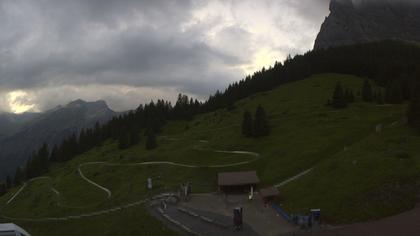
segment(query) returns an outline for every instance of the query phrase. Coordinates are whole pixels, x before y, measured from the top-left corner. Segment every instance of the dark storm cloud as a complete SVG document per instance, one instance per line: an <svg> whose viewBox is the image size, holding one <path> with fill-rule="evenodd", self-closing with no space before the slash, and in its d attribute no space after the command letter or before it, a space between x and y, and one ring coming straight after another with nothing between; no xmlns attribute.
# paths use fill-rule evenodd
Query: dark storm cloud
<svg viewBox="0 0 420 236"><path fill-rule="evenodd" d="M189 16L189 10L193 5L188 1L134 1L130 0L118 1L45 1L32 5L25 1L19 2L17 7L16 3L2 2L2 15L11 18L18 18L17 27L13 35L1 41L2 57L3 62L0 81L2 86L24 88L35 86L48 82L56 82L77 83L81 80L89 82L120 83L136 85L152 85L161 86L169 76L178 77L182 80L185 74L182 69L186 67L197 68L196 72L205 71L209 61L227 64L233 63L235 59L220 52L214 51L203 43L194 41L196 32L191 32L180 34L180 26ZM26 13L30 12L26 19L19 18L20 9ZM156 71L167 72L154 76L149 74ZM112 78L120 73L127 77Z"/></svg>
<svg viewBox="0 0 420 236"><path fill-rule="evenodd" d="M319 19L323 19L328 13L328 7L330 0L286 0L285 3L295 8L299 16L306 20L314 22L315 24L319 24Z"/></svg>
<svg viewBox="0 0 420 236"><path fill-rule="evenodd" d="M8 92L15 90L24 90L29 95L13 99L20 104L34 102L39 109L47 109L53 101L64 103L79 97L91 99L104 98L124 109L122 97L110 92L110 88L133 94L132 88L137 88L148 96L152 95L151 91L161 96L155 89L162 87L162 91L186 92L203 98L209 94L244 76L244 67L255 69L272 60L282 60L287 53L301 52L310 48L316 31L328 11L328 0L261 0L261 2L232 0L228 1L182 0L63 0L2 0L0 4L0 102L0 110L11 110L6 105L10 99L5 98ZM261 58L260 48L264 48L268 52L276 52L277 58ZM84 89L88 86L109 86L102 90ZM284 47L275 41L278 36L272 32L277 32L284 41ZM251 18L257 21L247 26L241 22ZM288 32L291 25L296 26L301 32ZM252 4L259 7L259 12L251 8ZM46 97L53 96L57 99L50 100ZM242 9L235 13L235 7ZM258 33L268 33L266 35L255 35Z"/></svg>

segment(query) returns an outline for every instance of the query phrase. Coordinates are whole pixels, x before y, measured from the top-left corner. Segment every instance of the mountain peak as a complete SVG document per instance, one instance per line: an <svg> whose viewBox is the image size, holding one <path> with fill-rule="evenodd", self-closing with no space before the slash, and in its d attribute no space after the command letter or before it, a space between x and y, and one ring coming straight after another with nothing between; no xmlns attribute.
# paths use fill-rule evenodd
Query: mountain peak
<svg viewBox="0 0 420 236"><path fill-rule="evenodd" d="M87 101L81 99L77 99L67 104L65 107L70 107L75 108L84 107L93 108L91 107L98 108L108 108L108 107L107 103L103 100L99 100L91 102L87 102Z"/></svg>
<svg viewBox="0 0 420 236"><path fill-rule="evenodd" d="M81 99L76 99L78 100L75 100L67 104L66 107L75 107L84 106L87 102Z"/></svg>
<svg viewBox="0 0 420 236"><path fill-rule="evenodd" d="M315 42L314 49L319 49L361 43L391 39L420 42L420 4L407 0L335 0L331 0L330 5L330 14L323 23L320 31Z"/></svg>

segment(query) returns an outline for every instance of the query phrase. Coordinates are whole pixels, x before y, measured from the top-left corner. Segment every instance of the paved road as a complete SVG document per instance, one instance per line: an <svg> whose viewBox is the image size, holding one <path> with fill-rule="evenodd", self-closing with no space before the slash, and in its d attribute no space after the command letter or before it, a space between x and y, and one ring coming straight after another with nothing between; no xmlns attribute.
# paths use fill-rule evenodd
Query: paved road
<svg viewBox="0 0 420 236"><path fill-rule="evenodd" d="M169 205L167 209L163 212L167 215L173 220L186 227L201 236L213 236L217 235L224 236L258 236L258 234L246 223L241 231L234 231L233 226L232 218L218 214L213 213L205 211L187 209L199 215L218 222L229 227L226 228L220 227L202 220L198 217L194 217L177 210L177 207ZM175 225L171 222L159 215L159 212L152 213L170 227L178 231L180 227ZM158 211L155 208L154 211Z"/></svg>
<svg viewBox="0 0 420 236"><path fill-rule="evenodd" d="M190 201L180 203L181 206L187 208L207 212L211 212L219 215L223 215L228 217L232 217L232 212L234 208L240 206L244 208L244 221L248 223L252 228L256 232L260 235L267 236L275 236L286 233L296 231L296 228L277 214L271 207L264 207L263 202L259 195L256 195L254 200L250 201L248 199L248 195L229 195L225 196L221 194L200 194L198 195L194 194Z"/></svg>
<svg viewBox="0 0 420 236"><path fill-rule="evenodd" d="M416 208L412 210L401 214L376 221L367 223L362 223L350 225L334 229L310 232L305 232L293 234L291 235L302 236L369 236L420 236L420 208Z"/></svg>

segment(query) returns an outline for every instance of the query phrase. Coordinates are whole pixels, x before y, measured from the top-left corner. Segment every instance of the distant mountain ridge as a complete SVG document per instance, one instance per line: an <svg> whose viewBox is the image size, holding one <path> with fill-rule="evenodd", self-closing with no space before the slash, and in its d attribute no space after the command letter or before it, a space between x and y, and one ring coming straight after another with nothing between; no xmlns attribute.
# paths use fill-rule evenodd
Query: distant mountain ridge
<svg viewBox="0 0 420 236"><path fill-rule="evenodd" d="M41 113L31 113L26 113L19 114L11 113L0 113L0 139L3 137L11 135L19 131L25 124L33 119L35 119Z"/></svg>
<svg viewBox="0 0 420 236"><path fill-rule="evenodd" d="M417 3L406 1L394 1L384 0L379 1L373 0L367 1L337 0L331 0L330 5L330 15L326 18L316 39L314 49L321 49L359 43L363 43L388 39L395 39L409 41L416 41L420 42L420 1Z"/></svg>
<svg viewBox="0 0 420 236"><path fill-rule="evenodd" d="M23 166L26 162L31 153L37 149L45 142L51 147L60 143L65 138L74 133L79 131L83 128L93 127L96 122L103 123L107 122L113 117L118 114L109 108L105 101L100 100L95 102L87 102L79 99L64 106L58 106L43 113L35 115L20 127L19 131L9 136L5 137L0 140L0 171L0 178L8 174L13 174L15 170L18 166Z"/></svg>

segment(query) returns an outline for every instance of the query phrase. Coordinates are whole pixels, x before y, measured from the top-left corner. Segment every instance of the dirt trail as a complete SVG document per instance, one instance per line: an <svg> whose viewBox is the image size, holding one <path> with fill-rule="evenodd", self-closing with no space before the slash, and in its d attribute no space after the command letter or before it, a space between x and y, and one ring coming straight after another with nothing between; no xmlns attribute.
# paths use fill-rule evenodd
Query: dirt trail
<svg viewBox="0 0 420 236"><path fill-rule="evenodd" d="M194 148L198 150L203 150L212 151L216 153L232 154L249 156L251 159L246 161L236 162L227 164L215 165L205 165L201 166L165 161L144 162L136 163L119 163L97 162L89 162L80 164L77 170L81 178L90 184L105 192L109 200L112 196L112 191L109 189L97 183L85 176L82 169L86 166L97 165L127 167L140 166L163 165L187 168L218 168L231 167L249 164L258 160L260 157L260 153L238 150L231 151L227 150L206 149L198 148L196 145ZM95 216L112 213L112 212L140 205L148 200L141 200L136 202L121 206L116 207L106 210L97 211L89 213L59 217L29 218L15 218L2 215L3 218L10 220L31 221L35 222L54 221L61 221ZM23 184L21 188L7 201L6 205L8 205L15 200L18 195L32 182L43 179L52 179L49 177L39 177L30 180ZM279 187L297 179L313 170L309 169L274 186ZM60 197L60 192L56 189L52 187L51 189L57 197ZM172 141L176 141L179 139L167 137L167 140ZM208 143L208 140L199 140L200 143ZM65 207L67 206L58 204L58 206ZM83 210L83 207L79 208Z"/></svg>
<svg viewBox="0 0 420 236"><path fill-rule="evenodd" d="M217 168L230 167L248 164L254 162L259 159L260 155L259 153L244 151L238 151L216 150L206 149L219 153L235 154L251 156L252 160L237 162L228 164L203 166L195 165L191 165L180 163L165 161L146 162L134 163L125 163L127 164L119 163L97 162L89 162L80 164L77 170L81 178L90 184L105 192L109 200L112 196L112 191L88 178L84 174L82 170L83 166L96 165L115 166L128 167L139 166L162 165L187 168ZM76 215L72 215L63 217L23 218L16 218L3 215L0 217L10 220L30 221L34 222L57 221L63 221L73 219L77 219L112 213L112 212L140 205L148 200L141 200L136 202L125 205L112 208L111 209ZM44 177L38 177L30 180L23 184L21 188L7 201L6 206L13 202L28 185L29 184L35 181L43 179L52 179L46 176ZM57 197L60 197L60 192L56 189L52 187L51 190ZM175 141L178 139L171 138L167 140ZM199 141L203 143L204 139ZM57 205L59 206L66 207L59 204Z"/></svg>

